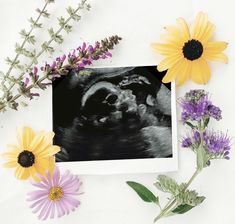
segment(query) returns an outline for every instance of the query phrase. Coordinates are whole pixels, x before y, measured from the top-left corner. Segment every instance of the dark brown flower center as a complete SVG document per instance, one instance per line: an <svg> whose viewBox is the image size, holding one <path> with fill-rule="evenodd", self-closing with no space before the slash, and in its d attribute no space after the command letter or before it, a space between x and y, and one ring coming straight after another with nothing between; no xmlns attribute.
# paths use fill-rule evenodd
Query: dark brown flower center
<svg viewBox="0 0 235 224"><path fill-rule="evenodd" d="M197 40L192 39L185 43L182 50L183 50L183 54L185 58L192 61L197 59L200 58L203 52L203 46L201 42Z"/></svg>
<svg viewBox="0 0 235 224"><path fill-rule="evenodd" d="M22 167L26 168L30 167L34 164L35 160L35 157L33 153L29 151L25 150L21 152L18 157L18 162Z"/></svg>

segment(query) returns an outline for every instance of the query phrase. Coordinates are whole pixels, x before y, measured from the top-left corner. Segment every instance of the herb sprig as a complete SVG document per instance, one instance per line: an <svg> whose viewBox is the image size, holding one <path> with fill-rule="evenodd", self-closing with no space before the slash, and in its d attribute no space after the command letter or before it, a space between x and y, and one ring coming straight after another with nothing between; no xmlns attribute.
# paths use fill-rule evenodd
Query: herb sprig
<svg viewBox="0 0 235 224"><path fill-rule="evenodd" d="M175 180L165 175L159 175L155 184L155 186L159 191L169 194L170 198L168 196L168 202L165 206L161 206L159 197L155 196L150 190L141 184L136 182L128 181L127 184L140 196L143 201L153 203L159 207L160 211L156 218L153 221L156 222L163 218L179 214L184 214L200 204L205 200L205 196L199 196L195 190L189 190L188 188L195 179L202 171L204 169L210 166L211 161L215 159L224 159L228 160L231 147L231 140L227 135L220 132L210 131L208 126L211 119L222 120L221 109L213 104L209 99L209 94L203 90L192 90L186 94L185 97L181 99L180 105L182 109L181 117L182 123L190 128L190 133L183 138L181 143L182 147L190 149L195 153L197 166L195 171L190 179L185 183L178 184Z"/></svg>
<svg viewBox="0 0 235 224"><path fill-rule="evenodd" d="M116 45L120 42L121 38L119 36L115 35L95 43L94 46L84 43L79 47L71 52L67 55L62 55L61 57L57 57L51 64L46 64L40 68L35 66L30 73L26 76L24 76L24 80L19 84L18 94L7 98L7 102L4 104L0 104L0 112L4 112L6 110L6 106L17 111L19 104L16 100L17 100L23 96L32 99L39 96L39 92L32 92L33 89L35 91L39 89L44 90L50 85L53 80L59 77L67 75L72 71L76 72L79 74L86 66L90 65L95 61L101 59L105 59L112 56L110 52L114 47ZM38 75L40 71L43 74ZM27 105L24 101L23 105ZM48 82L42 82L46 80Z"/></svg>

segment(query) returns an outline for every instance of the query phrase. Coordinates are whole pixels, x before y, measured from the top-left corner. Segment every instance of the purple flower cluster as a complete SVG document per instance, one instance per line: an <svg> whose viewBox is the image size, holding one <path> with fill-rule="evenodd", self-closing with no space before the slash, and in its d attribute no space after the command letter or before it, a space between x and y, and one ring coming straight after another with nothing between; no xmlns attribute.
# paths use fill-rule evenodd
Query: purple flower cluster
<svg viewBox="0 0 235 224"><path fill-rule="evenodd" d="M197 131L193 131L191 135L191 136L184 137L182 140L181 146L184 148L196 147L200 144L201 140L200 133Z"/></svg>
<svg viewBox="0 0 235 224"><path fill-rule="evenodd" d="M229 154L231 146L230 139L228 136L220 132L209 131L205 131L202 135L203 140L202 138L204 148L206 149L208 153L217 156L227 159L229 159ZM201 143L201 137L199 132L197 131L193 131L191 136L184 137L182 141L181 146L184 148L188 148L197 149Z"/></svg>
<svg viewBox="0 0 235 224"><path fill-rule="evenodd" d="M183 110L181 114L181 118L183 122L184 123L188 121L199 121L202 119L209 118L211 117L219 121L222 117L220 108L213 105L211 101L209 100L208 93L207 93L203 90L191 90L190 92L186 93L185 97L182 99L181 104L180 104Z"/></svg>
<svg viewBox="0 0 235 224"><path fill-rule="evenodd" d="M209 152L213 154L218 154L223 155L225 159L229 159L229 154L231 146L230 142L230 138L226 135L222 133L214 132L210 131L212 132L205 132L203 136L203 140L206 147L208 151Z"/></svg>

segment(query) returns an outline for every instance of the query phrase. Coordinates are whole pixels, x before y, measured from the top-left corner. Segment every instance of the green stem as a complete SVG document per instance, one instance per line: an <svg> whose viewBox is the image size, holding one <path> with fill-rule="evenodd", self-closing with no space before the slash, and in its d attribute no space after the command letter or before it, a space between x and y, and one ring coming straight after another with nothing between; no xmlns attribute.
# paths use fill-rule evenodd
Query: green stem
<svg viewBox="0 0 235 224"><path fill-rule="evenodd" d="M14 56L16 57L14 58L12 63L7 72L3 80L2 81L2 85L10 75L15 63L18 59L20 55L20 53L18 53ZM30 36L34 29L33 25L28 33L27 32L27 37L25 37L25 38L20 47L20 48L24 48L24 47L27 42L29 36ZM35 23L38 23L42 15L42 12L44 12L49 3L47 2L46 2L43 8L40 12L38 16L35 21Z"/></svg>
<svg viewBox="0 0 235 224"><path fill-rule="evenodd" d="M160 213L154 220L154 222L156 222L167 215L167 214L173 210L177 202L175 198L174 198L170 200L165 206ZM182 189L183 193L191 184L200 172L199 168L198 170L197 168L196 170L193 174L192 176L186 184L184 188Z"/></svg>

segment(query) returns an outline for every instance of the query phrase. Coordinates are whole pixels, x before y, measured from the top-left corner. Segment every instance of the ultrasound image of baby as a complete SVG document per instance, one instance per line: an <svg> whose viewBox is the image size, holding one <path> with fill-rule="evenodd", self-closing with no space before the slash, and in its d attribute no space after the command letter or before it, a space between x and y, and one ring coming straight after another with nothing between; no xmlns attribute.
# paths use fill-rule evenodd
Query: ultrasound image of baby
<svg viewBox="0 0 235 224"><path fill-rule="evenodd" d="M161 74L156 72L156 67L146 67L107 68L97 69L88 69L79 74L72 71L69 75L53 82L53 124L56 135L54 143L62 147L62 151L56 156L58 161L80 161L103 160L130 159L153 158L164 158L172 156L171 99L171 92L170 87L162 84L159 78Z"/></svg>

